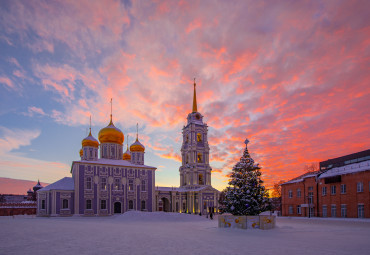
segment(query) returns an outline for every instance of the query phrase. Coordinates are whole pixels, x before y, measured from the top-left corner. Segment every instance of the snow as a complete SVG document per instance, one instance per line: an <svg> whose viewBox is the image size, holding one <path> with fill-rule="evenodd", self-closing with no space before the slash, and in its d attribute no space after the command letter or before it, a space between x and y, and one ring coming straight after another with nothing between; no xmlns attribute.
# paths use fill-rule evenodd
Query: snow
<svg viewBox="0 0 370 255"><path fill-rule="evenodd" d="M369 249L370 219L360 219L296 218L281 217L277 219L276 229L270 230L262 230L222 229L217 227L217 218L213 221L202 216L184 214L157 212L153 213L137 212L128 212L124 214L107 217L67 217L48 218L27 216L9 217L0 217L0 225L2 230L0 234L0 254L114 254L243 254L337 254L368 254Z"/></svg>
<svg viewBox="0 0 370 255"><path fill-rule="evenodd" d="M38 191L38 192L54 190L70 190L70 191L74 190L74 182L72 177L65 177L61 179L39 190Z"/></svg>
<svg viewBox="0 0 370 255"><path fill-rule="evenodd" d="M145 165L138 165L130 162L126 160L120 160L112 159L100 158L96 160L83 160L73 161L72 163L72 167L74 163L86 163L93 164L108 165L121 166L139 168L143 168L156 169L156 167L149 166Z"/></svg>
<svg viewBox="0 0 370 255"><path fill-rule="evenodd" d="M336 167L331 169L320 175L319 179L329 177L340 175L341 175L366 171L370 170L370 160L369 160L358 163L355 163L348 165L340 167Z"/></svg>

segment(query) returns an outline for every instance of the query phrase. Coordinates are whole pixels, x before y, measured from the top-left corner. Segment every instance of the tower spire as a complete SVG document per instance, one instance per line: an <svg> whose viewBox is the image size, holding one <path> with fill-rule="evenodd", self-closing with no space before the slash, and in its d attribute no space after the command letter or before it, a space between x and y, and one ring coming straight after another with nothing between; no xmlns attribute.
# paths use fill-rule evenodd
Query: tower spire
<svg viewBox="0 0 370 255"><path fill-rule="evenodd" d="M89 136L93 135L91 133L91 114L90 117L90 124L89 131L90 129Z"/></svg>
<svg viewBox="0 0 370 255"><path fill-rule="evenodd" d="M138 142L138 122L137 125L137 139L136 139Z"/></svg>
<svg viewBox="0 0 370 255"><path fill-rule="evenodd" d="M128 149L128 141L129 135L127 135L127 151Z"/></svg>
<svg viewBox="0 0 370 255"><path fill-rule="evenodd" d="M197 108L196 93L196 86L195 77L194 79L194 88L193 103L193 107L192 112L197 112Z"/></svg>
<svg viewBox="0 0 370 255"><path fill-rule="evenodd" d="M112 97L110 101L111 105L111 109L110 120L110 124L114 123L112 121Z"/></svg>

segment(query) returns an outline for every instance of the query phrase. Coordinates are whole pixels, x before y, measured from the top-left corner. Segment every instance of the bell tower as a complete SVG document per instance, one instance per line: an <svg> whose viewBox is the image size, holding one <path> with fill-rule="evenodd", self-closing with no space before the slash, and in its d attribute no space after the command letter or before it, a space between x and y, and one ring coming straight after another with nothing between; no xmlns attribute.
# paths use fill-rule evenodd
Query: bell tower
<svg viewBox="0 0 370 255"><path fill-rule="evenodd" d="M208 133L208 128L207 124L203 122L203 116L198 112L196 96L196 83L194 78L194 88L192 112L187 115L187 125L182 128L183 141L181 149L182 160L182 164L179 169L180 175L180 187L189 188L195 188L201 186L211 186L211 168L209 164L209 156Z"/></svg>

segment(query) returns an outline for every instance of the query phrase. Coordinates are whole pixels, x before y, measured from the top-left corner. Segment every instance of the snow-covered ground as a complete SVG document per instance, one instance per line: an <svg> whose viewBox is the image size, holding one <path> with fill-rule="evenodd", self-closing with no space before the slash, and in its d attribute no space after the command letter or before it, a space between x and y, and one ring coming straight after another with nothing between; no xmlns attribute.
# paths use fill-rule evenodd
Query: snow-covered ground
<svg viewBox="0 0 370 255"><path fill-rule="evenodd" d="M96 217L42 218L29 216L7 217L0 217L0 254L135 254L213 254L272 254L276 255L283 254L369 254L370 248L370 220L295 218L278 218L276 228L272 230L259 230L221 229L217 227L217 218L212 220L196 215L158 212L152 213L129 212L122 215L117 215L110 217Z"/></svg>

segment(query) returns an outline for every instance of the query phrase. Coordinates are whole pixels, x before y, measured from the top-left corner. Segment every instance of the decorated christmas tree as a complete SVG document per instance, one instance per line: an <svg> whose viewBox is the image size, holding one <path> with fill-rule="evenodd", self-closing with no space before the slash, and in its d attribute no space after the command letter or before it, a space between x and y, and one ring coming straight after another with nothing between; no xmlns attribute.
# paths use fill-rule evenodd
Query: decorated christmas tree
<svg viewBox="0 0 370 255"><path fill-rule="evenodd" d="M270 205L268 197L268 193L263 185L263 181L261 179L261 174L259 165L255 164L248 151L247 145L249 142L247 138L245 141L246 147L239 162L233 167L229 185L222 193L220 201L221 206L220 210L224 213L230 213L234 215L257 215L264 211L269 210Z"/></svg>

